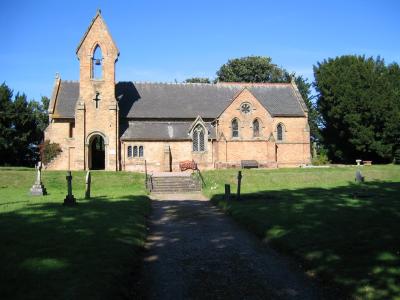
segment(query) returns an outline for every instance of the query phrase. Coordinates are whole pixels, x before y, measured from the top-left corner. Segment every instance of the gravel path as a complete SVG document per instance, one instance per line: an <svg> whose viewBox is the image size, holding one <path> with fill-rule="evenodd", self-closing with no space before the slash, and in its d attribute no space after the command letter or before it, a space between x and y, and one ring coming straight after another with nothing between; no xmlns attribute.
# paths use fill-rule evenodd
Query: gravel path
<svg viewBox="0 0 400 300"><path fill-rule="evenodd" d="M323 299L322 295L311 282L283 258L264 245L255 237L240 228L229 218L215 208L201 195L166 195L161 198L153 198L153 211L150 223L150 233L146 247L142 279L149 299Z"/></svg>

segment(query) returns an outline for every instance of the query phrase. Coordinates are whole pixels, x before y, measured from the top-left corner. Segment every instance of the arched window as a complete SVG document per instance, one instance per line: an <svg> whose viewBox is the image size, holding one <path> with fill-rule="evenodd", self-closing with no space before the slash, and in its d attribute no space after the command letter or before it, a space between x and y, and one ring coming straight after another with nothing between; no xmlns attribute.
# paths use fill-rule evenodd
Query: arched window
<svg viewBox="0 0 400 300"><path fill-rule="evenodd" d="M144 146L139 146L139 157L143 157L144 156L143 147Z"/></svg>
<svg viewBox="0 0 400 300"><path fill-rule="evenodd" d="M232 137L234 138L239 137L239 126L238 121L237 119L233 119L231 123L232 131Z"/></svg>
<svg viewBox="0 0 400 300"><path fill-rule="evenodd" d="M139 147L135 146L133 148L133 157L137 157L138 155L138 148Z"/></svg>
<svg viewBox="0 0 400 300"><path fill-rule="evenodd" d="M128 146L127 151L127 153L128 157L132 157L132 146Z"/></svg>
<svg viewBox="0 0 400 300"><path fill-rule="evenodd" d="M103 71L102 67L103 61L101 48L100 48L98 44L95 48L92 59L92 78L95 79L102 79L103 77Z"/></svg>
<svg viewBox="0 0 400 300"><path fill-rule="evenodd" d="M283 141L284 135L284 128L283 124L279 123L277 126L277 141Z"/></svg>
<svg viewBox="0 0 400 300"><path fill-rule="evenodd" d="M193 131L193 150L194 152L198 152L205 151L205 131L203 126L199 124L198 124Z"/></svg>
<svg viewBox="0 0 400 300"><path fill-rule="evenodd" d="M260 125L258 119L255 119L253 122L253 137L258 137L260 136L260 132L259 125Z"/></svg>

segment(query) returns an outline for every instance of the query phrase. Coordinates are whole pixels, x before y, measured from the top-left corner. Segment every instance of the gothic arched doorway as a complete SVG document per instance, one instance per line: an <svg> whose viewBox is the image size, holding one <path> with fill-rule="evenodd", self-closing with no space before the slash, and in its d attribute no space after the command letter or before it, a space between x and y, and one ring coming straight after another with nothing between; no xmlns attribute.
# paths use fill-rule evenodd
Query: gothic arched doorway
<svg viewBox="0 0 400 300"><path fill-rule="evenodd" d="M90 146L89 144L90 153L89 158L90 156L90 169L95 170L104 170L105 168L105 146L104 139L101 135L96 135L91 138Z"/></svg>

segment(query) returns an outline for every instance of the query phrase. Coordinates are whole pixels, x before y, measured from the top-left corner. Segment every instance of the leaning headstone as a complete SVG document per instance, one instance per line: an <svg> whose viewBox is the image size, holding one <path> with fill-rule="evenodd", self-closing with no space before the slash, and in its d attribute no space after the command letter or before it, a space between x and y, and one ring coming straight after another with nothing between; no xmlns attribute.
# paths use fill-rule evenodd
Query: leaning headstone
<svg viewBox="0 0 400 300"><path fill-rule="evenodd" d="M43 184L41 180L41 174L42 164L41 162L37 162L39 163L35 166L36 172L36 180L30 190L30 195L35 196L39 196L46 195L47 193L46 189Z"/></svg>
<svg viewBox="0 0 400 300"><path fill-rule="evenodd" d="M68 171L67 174L66 178L67 182L68 193L65 199L64 198L64 203L63 205L69 206L73 206L77 204L75 199L72 193L72 176L71 171Z"/></svg>
<svg viewBox="0 0 400 300"><path fill-rule="evenodd" d="M90 171L87 171L86 178L85 195L85 199L90 199L91 187L91 175Z"/></svg>
<svg viewBox="0 0 400 300"><path fill-rule="evenodd" d="M362 176L362 174L360 170L357 170L355 176L355 181L358 183L363 183L364 181L364 176Z"/></svg>

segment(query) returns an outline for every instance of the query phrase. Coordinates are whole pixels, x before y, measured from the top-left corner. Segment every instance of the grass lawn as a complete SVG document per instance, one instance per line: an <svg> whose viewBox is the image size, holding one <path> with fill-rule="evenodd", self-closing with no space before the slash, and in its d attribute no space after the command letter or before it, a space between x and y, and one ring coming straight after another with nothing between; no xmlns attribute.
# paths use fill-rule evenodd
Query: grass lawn
<svg viewBox="0 0 400 300"><path fill-rule="evenodd" d="M203 173L206 186L204 193L236 220L270 244L275 249L295 258L304 268L309 275L317 278L333 288L344 297L360 299L400 299L400 166L389 165L385 166L366 166L361 169L366 179L366 184L354 185L355 167L318 169L243 170L242 189L243 200L227 203L223 200L224 184L230 182L232 193L236 193L236 182L237 170L216 170Z"/></svg>
<svg viewBox="0 0 400 300"><path fill-rule="evenodd" d="M135 298L135 270L140 267L138 251L143 244L146 236L145 216L150 213L150 203L144 189L144 176L139 174L120 172L92 172L92 200L84 200L85 172L73 172L73 192L79 203L77 207L65 207L61 205L66 194L66 172L50 171L43 171L43 181L49 195L41 197L32 197L27 194L35 179L34 169L18 168L0 168L0 299L104 299Z"/></svg>

